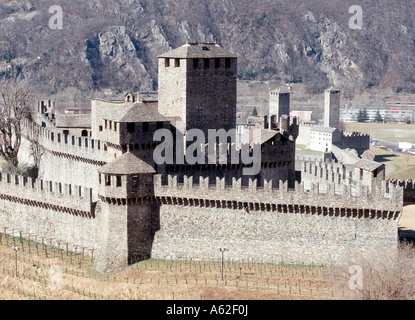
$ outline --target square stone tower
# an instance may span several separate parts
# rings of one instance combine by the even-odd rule
[[[158,81],[159,89],[158,105],[159,111],[163,116],[180,118],[184,125],[185,132],[193,128],[198,128],[204,131],[207,140],[208,129],[223,129],[227,130],[236,128],[237,71],[237,57],[224,49],[216,43],[188,43],[176,49],[159,56],[159,77]]]
[[[271,124],[270,128],[273,128],[273,124],[278,123],[282,115],[290,115],[290,92],[287,87],[283,86],[274,90],[270,92],[269,107],[269,117]]]
[[[330,88],[325,90],[325,95],[324,118],[324,126],[338,129],[339,127],[340,111],[340,91],[336,89],[332,88]]]

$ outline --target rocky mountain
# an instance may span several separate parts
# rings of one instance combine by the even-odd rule
[[[348,11],[354,2],[350,0],[319,0],[315,1],[297,0],[286,1],[280,0],[143,0],[31,0],[11,1],[3,0],[0,4],[0,76],[4,78],[18,76],[29,80],[38,91],[52,94],[72,87],[82,91],[110,89],[115,90],[148,90],[157,89],[157,55],[184,44],[188,38],[190,42],[217,42],[238,56],[239,79],[268,80],[304,83],[310,92],[319,92],[331,85],[341,86],[344,90],[361,91],[371,87],[390,88],[397,90],[415,91],[415,41],[414,24],[415,20],[414,1],[361,0],[363,29],[350,28],[349,23],[356,13]],[[50,20],[54,18],[55,12],[49,9],[55,5],[62,7],[62,29],[50,29]]]

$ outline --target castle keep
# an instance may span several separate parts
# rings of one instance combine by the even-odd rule
[[[247,142],[250,152],[259,145],[260,155],[259,174],[243,175],[244,163],[230,161],[231,150],[241,158],[243,139],[231,136],[209,147],[222,148],[227,151],[222,161],[201,163],[155,163],[153,154],[160,142],[154,141],[154,134],[160,129],[169,129],[176,138],[182,134],[185,143],[189,129],[200,128],[207,136],[209,129],[235,129],[237,57],[216,44],[188,43],[159,57],[159,101],[139,101],[134,93],[126,93],[124,101],[107,101],[96,99],[92,100],[90,120],[79,133],[62,118],[57,126],[54,115],[37,106],[32,119],[23,120],[24,139],[20,153],[21,161],[39,164],[39,178],[35,180],[6,174],[0,174],[0,226],[5,233],[13,234],[18,230],[25,236],[42,238],[51,245],[64,245],[71,250],[81,250],[95,257],[95,269],[103,272],[120,270],[135,262],[148,258],[173,259],[187,258],[213,260],[221,258],[217,247],[228,247],[227,258],[232,259],[295,263],[339,264],[352,253],[365,252],[373,247],[396,248],[398,237],[397,225],[403,205],[414,201],[414,183],[384,180],[384,167],[364,162],[353,168],[345,167],[341,163],[332,165],[295,158],[295,145],[299,132],[298,119],[289,116],[289,93],[278,90],[275,107],[267,125],[254,136],[249,132]],[[180,145],[175,138],[174,160],[185,151]],[[39,156],[33,154],[33,141],[43,149]]]

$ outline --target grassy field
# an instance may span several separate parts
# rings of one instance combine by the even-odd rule
[[[224,277],[222,281],[221,262],[193,261],[176,261],[148,260],[133,265],[121,272],[101,274],[93,270],[93,259],[32,243],[22,242],[18,239],[6,238],[2,236],[0,247],[0,299],[14,300],[18,299],[79,300],[187,300],[255,300],[332,299],[349,299],[352,292],[348,287],[348,280],[342,276],[340,271],[320,266],[290,265],[261,263],[226,261],[224,265]],[[15,253],[11,248],[13,244],[20,248],[17,255],[17,276],[16,278]],[[55,270],[60,270],[58,276]]]
[[[365,133],[369,133],[373,139],[382,140],[388,141],[396,143],[401,142],[406,142],[415,143],[415,124],[403,124],[363,123],[342,123],[341,125],[342,129],[361,132]]]
[[[371,150],[375,155],[375,161],[382,162],[387,164],[393,166],[394,170],[387,174],[387,178],[400,179],[415,179],[415,156],[401,153],[397,153],[391,152],[384,150],[375,148],[371,148]]]
[[[296,144],[296,153],[301,153],[316,154],[320,154],[324,152],[322,152],[309,149],[304,145],[302,145]]]

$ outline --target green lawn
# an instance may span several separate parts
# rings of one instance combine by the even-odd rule
[[[395,153],[380,149],[375,148],[371,148],[371,150],[375,155],[375,161],[388,163],[396,169],[387,175],[387,178],[400,179],[415,179],[415,155],[410,155],[399,153]]]
[[[323,153],[323,152],[307,149],[305,145],[302,145],[296,144],[296,153],[304,153],[315,154],[319,154]]]
[[[372,139],[383,140],[392,142],[396,143],[401,142],[408,142],[415,143],[415,124],[403,124],[363,123],[342,123],[341,128],[346,130],[362,132],[363,133],[369,133]]]

